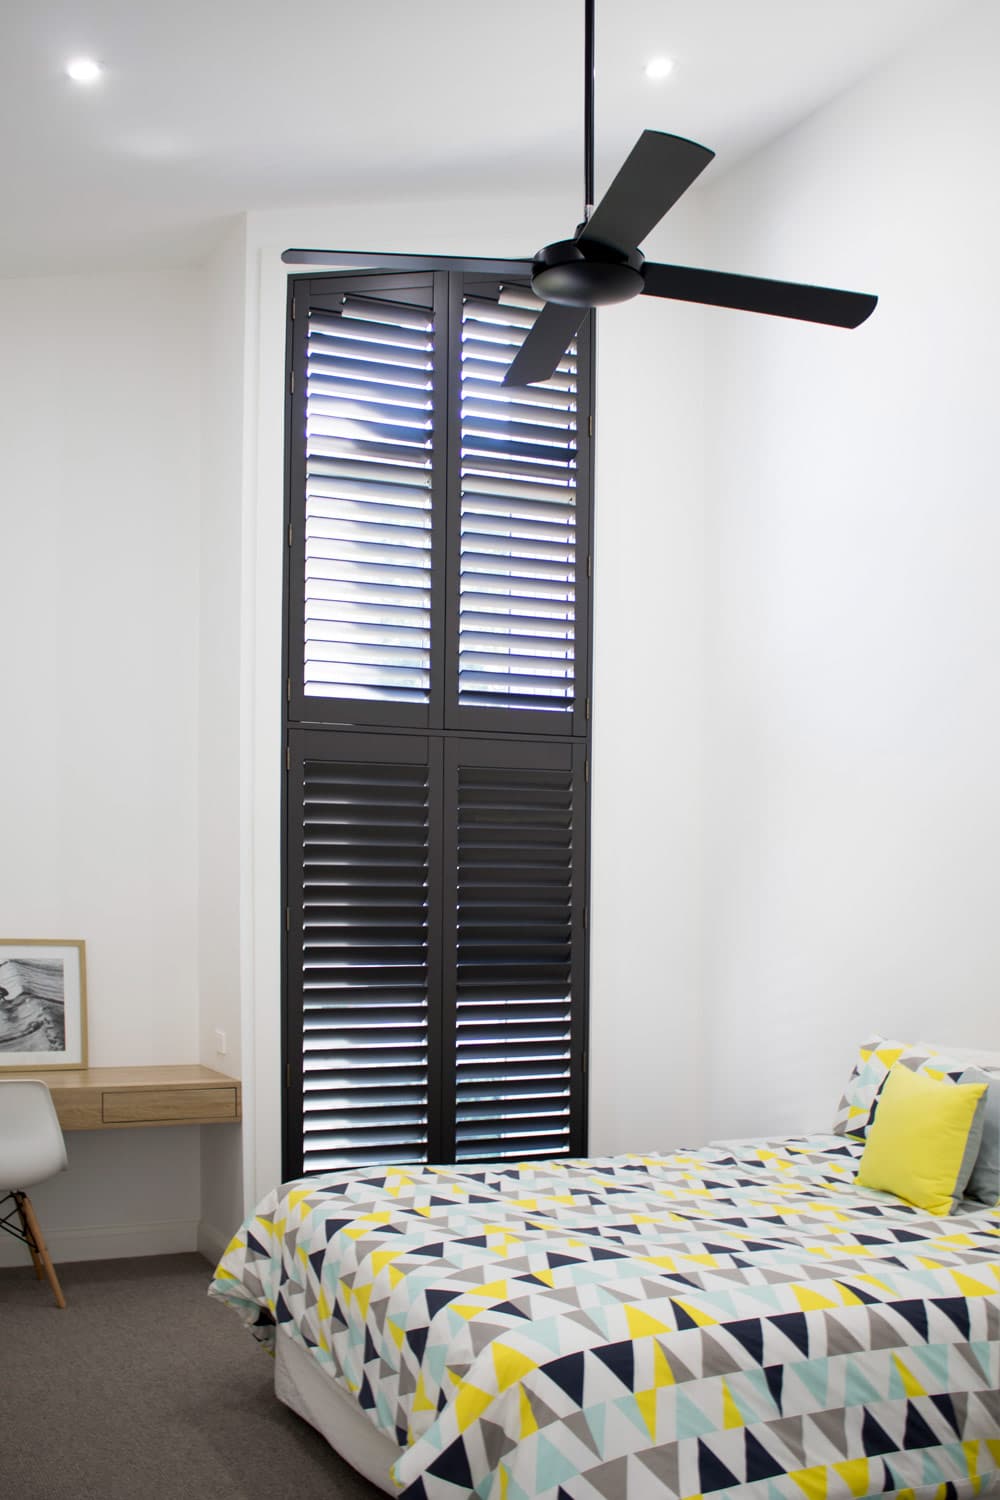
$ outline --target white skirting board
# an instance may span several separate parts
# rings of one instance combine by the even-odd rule
[[[195,1251],[201,1248],[198,1220],[178,1219],[139,1224],[86,1226],[63,1230],[42,1221],[41,1226],[55,1266],[76,1261],[100,1260]],[[5,1233],[0,1233],[0,1267],[32,1266],[27,1246]]]
[[[234,1231],[226,1232],[203,1220],[198,1223],[197,1230],[197,1250],[214,1269],[230,1243]]]

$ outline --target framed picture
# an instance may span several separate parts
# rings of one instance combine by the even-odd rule
[[[0,1072],[12,1069],[27,1071],[87,1067],[85,953],[83,940],[24,940],[0,939]]]

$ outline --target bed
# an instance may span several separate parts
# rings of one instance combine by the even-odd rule
[[[990,1489],[1000,1474],[1000,1207],[966,1206],[944,1219],[854,1182],[864,1143],[835,1134],[720,1143],[696,1152],[474,1167],[393,1167],[290,1182],[272,1191],[246,1220],[220,1262],[210,1293],[233,1307],[275,1355],[276,1390],[374,1483],[406,1500],[626,1500],[713,1496],[735,1500],[848,1500],[893,1491],[913,1500],[955,1500]]]

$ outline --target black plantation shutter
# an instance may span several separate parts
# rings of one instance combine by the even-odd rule
[[[442,359],[432,278],[366,278],[345,279],[337,295],[297,293],[291,418],[300,435],[292,473],[291,593],[298,648],[291,657],[290,694],[295,719],[425,726],[429,721],[434,626],[433,582],[442,518],[435,502],[443,487]]]
[[[458,365],[458,437],[450,443],[452,596],[448,625],[450,658],[448,723],[460,727],[547,734],[583,733],[586,721],[587,647],[588,508],[578,497],[589,492],[589,441],[580,442],[580,413],[590,414],[590,326],[586,324],[549,381],[526,388],[503,387],[501,379],[543,305],[526,287],[484,283],[466,277],[459,310],[453,306]]]
[[[439,939],[429,926],[429,891],[438,878],[440,749],[422,737],[313,732],[292,735],[290,807],[296,810],[290,831],[288,972],[290,1092],[301,1132],[302,1154],[294,1174],[384,1162],[418,1161],[441,1155],[431,1132],[431,1095],[437,1076],[430,998],[438,992]]]
[[[444,973],[446,1053],[446,1117],[454,1113],[453,1160],[535,1159],[583,1151],[582,1093],[585,875],[584,747],[499,740],[452,740],[445,749],[445,805],[452,814],[445,822],[444,879],[453,896],[447,903]]]
[[[585,1030],[592,330],[588,319],[551,380],[529,388],[504,388],[501,379],[541,307],[525,285],[457,273],[351,273],[290,278],[286,602],[287,606],[284,1013],[285,1177],[409,1162],[508,1160],[579,1155],[586,1150]]]

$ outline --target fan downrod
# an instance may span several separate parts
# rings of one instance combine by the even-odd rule
[[[565,240],[548,245],[538,252],[533,261],[531,283],[533,291],[546,302],[587,308],[626,301],[640,294],[645,286],[641,270],[645,258],[638,249],[625,251],[591,241]]]

